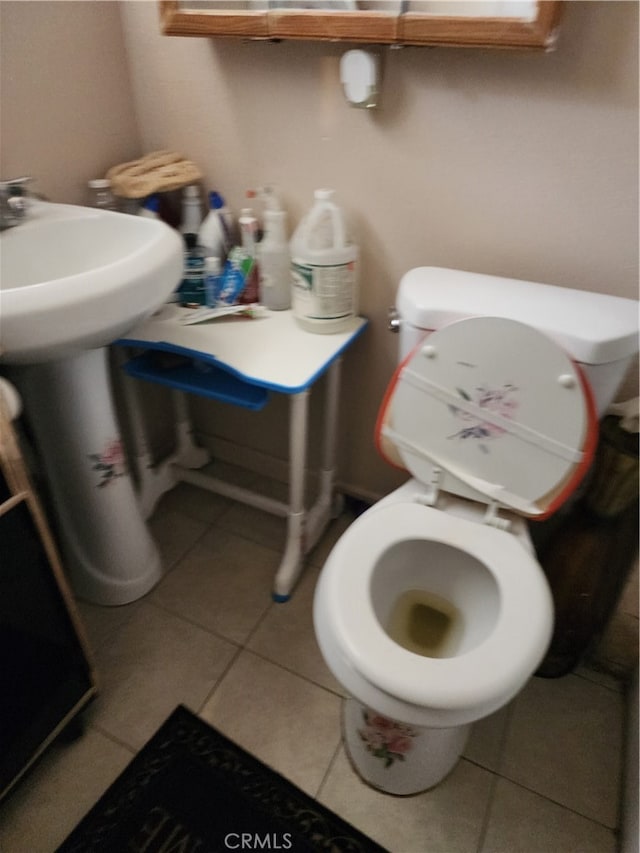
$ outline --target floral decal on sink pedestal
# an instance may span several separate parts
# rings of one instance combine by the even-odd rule
[[[125,476],[127,473],[126,460],[122,440],[119,438],[107,441],[101,453],[90,454],[89,457],[94,463],[92,467],[94,471],[98,472],[100,476],[100,480],[97,484],[98,488],[105,487],[119,477]]]

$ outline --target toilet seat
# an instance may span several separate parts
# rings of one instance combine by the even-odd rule
[[[353,667],[368,681],[387,693],[405,702],[445,710],[461,709],[489,702],[497,696],[512,695],[522,686],[523,672],[528,678],[546,650],[551,633],[553,606],[548,586],[539,565],[512,534],[416,503],[401,501],[370,510],[353,523],[339,541],[324,569],[325,612],[331,621],[335,635]],[[378,621],[371,602],[370,583],[378,558],[394,545],[408,540],[444,543],[477,559],[493,575],[499,592],[500,604],[495,624],[484,641],[463,655],[444,658],[431,658],[410,652],[390,638]]]
[[[412,473],[420,482],[462,497],[506,507],[528,517],[543,518],[554,512],[578,485],[592,461],[597,438],[597,419],[590,389],[578,366],[552,341],[533,328],[514,320],[492,317],[475,317],[455,322],[430,334],[398,368],[385,395],[376,427],[376,441],[383,456]]]

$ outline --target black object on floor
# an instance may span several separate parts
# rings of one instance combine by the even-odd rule
[[[385,853],[384,849],[194,715],[183,706],[179,706],[62,844],[57,853],[200,853],[224,853],[243,850],[321,851],[328,853]]]

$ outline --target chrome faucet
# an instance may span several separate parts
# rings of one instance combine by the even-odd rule
[[[6,181],[0,181],[0,231],[14,226],[25,220],[30,201],[29,188],[32,178],[26,176]]]

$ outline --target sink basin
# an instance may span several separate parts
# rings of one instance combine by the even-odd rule
[[[182,241],[177,233],[160,221],[82,207],[34,202],[28,220],[0,234],[0,366],[18,388],[44,470],[61,541],[65,567],[76,595],[98,604],[121,605],[140,598],[160,580],[163,571],[159,552],[146,526],[127,461],[111,390],[106,347],[163,303],[180,281],[183,264]]]
[[[104,346],[116,339],[163,303],[180,281],[183,261],[182,243],[177,233],[160,221],[83,207],[34,201],[25,222],[3,232],[0,237],[0,361],[9,364],[40,363],[71,356],[83,350]]]

